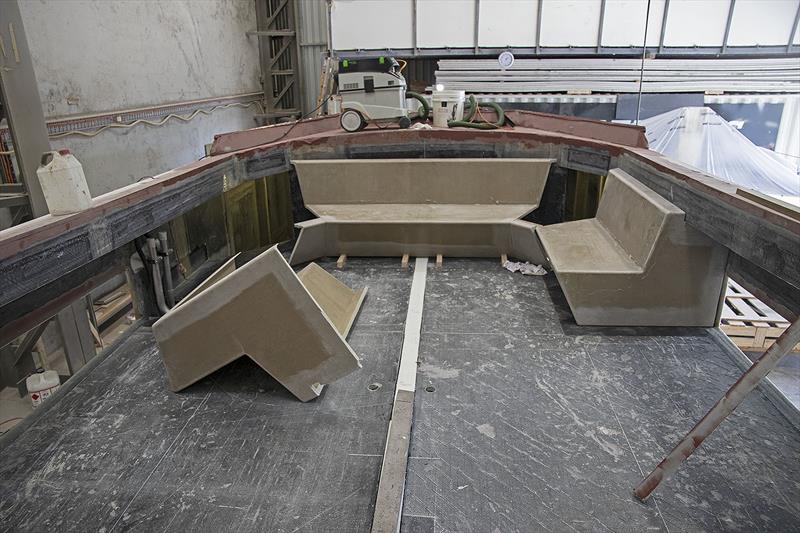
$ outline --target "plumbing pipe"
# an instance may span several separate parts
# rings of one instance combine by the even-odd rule
[[[167,232],[163,231],[158,233],[158,237],[160,248],[159,254],[162,259],[166,304],[170,307],[174,306],[173,284],[169,254],[170,250],[168,244],[168,240]]]
[[[152,272],[153,286],[155,293],[157,306],[162,315],[170,311],[170,309],[166,304],[164,297],[164,292],[162,284],[161,273],[159,266],[158,256],[156,246],[158,241],[152,238],[148,238],[147,243],[150,263]]]

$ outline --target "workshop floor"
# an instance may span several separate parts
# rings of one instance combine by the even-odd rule
[[[402,529],[405,533],[545,531],[791,531],[800,527],[800,434],[757,390],[646,505],[631,496],[633,487],[738,376],[737,368],[715,339],[703,329],[582,329],[573,323],[552,277],[525,277],[502,270],[497,260],[445,260],[442,270],[429,269]],[[348,259],[344,270],[335,270],[332,262],[320,263],[351,286],[370,289],[349,341],[362,360],[363,369],[327,387],[319,399],[302,404],[245,358],[179,394],[168,392],[160,359],[149,329],[137,330],[48,410],[37,414],[24,433],[4,445],[0,458],[0,523],[3,530],[23,530],[352,532],[369,531],[403,334],[412,272],[399,270],[399,260]]]

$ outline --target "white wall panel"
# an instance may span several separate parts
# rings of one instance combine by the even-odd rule
[[[338,50],[361,49],[409,48],[413,47],[412,38],[412,21],[413,5],[411,0],[333,0],[331,11],[333,48]],[[472,20],[465,17],[460,20]]]
[[[647,41],[647,46],[658,46],[659,42],[665,4],[667,0],[652,0],[648,19],[647,12],[647,2],[640,0],[607,0],[605,10],[602,42],[603,46],[618,47],[625,47],[630,46],[641,47],[644,38],[645,20],[648,20]]]
[[[46,0],[19,2],[45,113],[48,118],[95,113],[198,99],[261,91],[257,38],[244,36],[246,31],[255,29],[255,6],[252,1],[220,0],[200,4],[191,0],[174,0],[167,2],[148,2],[143,0],[119,2]],[[106,130],[91,138],[74,135],[51,140],[54,149],[68,148],[81,161],[91,193],[96,196],[134,182],[147,175],[154,175],[198,159],[204,155],[204,144],[212,142],[214,134],[253,127],[256,107],[219,109],[209,115],[199,114],[188,123],[173,119],[158,127],[141,124],[127,129]]]
[[[480,22],[479,45],[486,47],[504,47],[508,46],[529,47],[535,46],[536,40],[536,20],[539,0],[483,0],[480,4]]]
[[[722,43],[730,4],[730,0],[671,0],[670,5],[664,42],[665,46],[709,46],[720,47]]]
[[[785,45],[789,42],[790,34],[800,0],[738,0],[735,6],[728,43],[729,46],[775,45]]]
[[[540,43],[542,47],[597,47],[601,0],[480,0],[478,45],[489,48],[516,47],[532,48],[536,43],[538,4],[542,2],[542,17]],[[333,0],[332,15],[334,48],[338,50],[413,48],[413,0]],[[737,0],[728,43],[730,47],[745,46],[771,46],[787,44],[799,0]],[[731,0],[670,0],[664,47],[721,47]],[[422,49],[446,47],[468,49],[474,47],[475,0],[417,0],[417,47]],[[606,47],[640,47],[643,39],[647,0],[606,0],[602,45]],[[653,47],[659,43],[666,0],[651,0],[647,45]],[[793,42],[800,45],[800,27]]]
[[[460,47],[474,47],[475,0],[422,0],[417,3],[417,46],[423,48]]]
[[[545,0],[542,11],[541,37],[540,44],[545,47],[586,46],[596,46],[597,44],[601,0]]]
[[[93,113],[256,91],[260,92],[257,39],[243,36],[246,30],[255,28],[254,4],[232,0],[209,3],[203,10],[190,0],[153,3],[143,1],[111,2],[46,0],[19,3],[28,39],[46,117]]]

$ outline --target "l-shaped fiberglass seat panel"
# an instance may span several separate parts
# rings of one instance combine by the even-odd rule
[[[725,278],[727,250],[684,222],[684,212],[628,174],[618,169],[610,170],[596,218],[537,227],[537,234],[578,324],[617,326],[714,326]]]
[[[350,316],[343,316],[338,331],[331,319],[287,263],[275,246],[239,268],[219,275],[218,280],[181,305],[175,307],[153,324],[153,332],[159,347],[169,379],[170,388],[175,392],[185,388],[241,356],[247,355],[303,402],[318,397],[324,384],[332,382],[360,368],[359,359],[342,336],[353,322]],[[349,295],[345,310],[328,310],[337,317],[344,311],[355,314],[363,298],[363,293]],[[326,283],[311,271],[305,273],[312,289]]]

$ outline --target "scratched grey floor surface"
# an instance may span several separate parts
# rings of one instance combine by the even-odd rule
[[[552,288],[553,278],[525,277],[502,270],[496,261],[446,259],[442,270],[430,269],[426,290],[417,387],[402,527],[403,533],[572,531],[667,532],[724,531],[800,531],[800,435],[758,390],[706,442],[675,477],[663,484],[647,505],[634,501],[631,492],[645,470],[651,469],[739,375],[735,365],[705,330],[579,328],[572,322],[561,292]]]
[[[149,330],[136,332],[57,405],[3,451],[0,460],[0,531],[169,531],[354,532],[369,531],[390,412],[412,272],[399,270],[399,260],[350,260],[345,271],[332,271],[352,287],[369,286],[367,298],[349,341],[362,360],[363,369],[327,387],[321,397],[303,405],[249,360],[243,358],[180,394],[168,392],[159,355]],[[383,385],[376,392],[367,389],[372,382]]]

